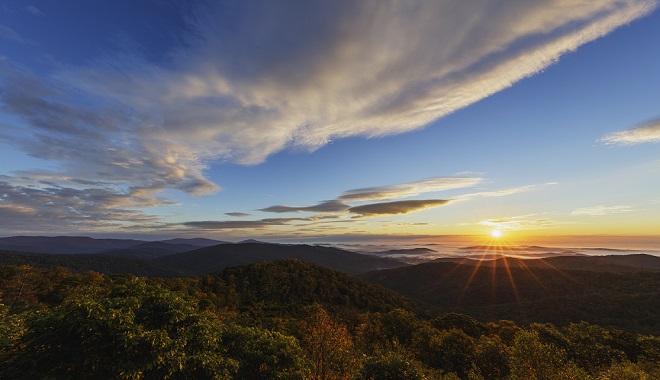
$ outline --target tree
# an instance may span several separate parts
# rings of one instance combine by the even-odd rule
[[[193,302],[174,293],[147,284],[141,280],[133,280],[131,286],[112,288],[109,297],[99,297],[97,288],[73,294],[56,308],[39,312],[27,321],[29,329],[21,338],[20,349],[6,364],[0,377],[18,379],[53,378],[82,379],[114,378],[119,379],[231,379],[239,364],[235,360],[226,357],[220,341],[219,323],[210,313],[197,313]]]
[[[473,318],[467,315],[455,313],[448,313],[436,318],[432,322],[435,327],[441,330],[458,329],[475,338],[479,338],[486,330],[480,322]]]
[[[243,327],[235,325],[225,326],[222,336],[222,342],[227,347],[228,355],[240,363],[236,377],[245,380],[257,380],[261,379],[286,380],[306,379],[308,375],[308,364],[305,360],[303,351],[294,337],[284,335],[280,333],[253,327]]]
[[[637,365],[633,363],[629,362],[623,362],[619,363],[615,363],[607,369],[603,371],[598,375],[597,380],[645,380],[650,379],[649,375],[642,369]]]
[[[537,333],[533,331],[522,330],[516,334],[510,354],[510,369],[511,367],[510,380],[585,380],[589,378],[588,374],[582,369],[567,361],[565,352],[555,346],[541,342]]]
[[[611,333],[602,327],[584,322],[577,324],[571,324],[566,328],[564,333],[569,342],[569,347],[567,352],[570,359],[580,366],[594,372],[601,368],[607,367],[614,363],[623,361],[627,356],[621,351],[611,347],[613,339]]]
[[[326,311],[321,306],[315,306],[309,316],[302,324],[302,341],[311,363],[311,379],[316,380],[342,379],[349,378],[355,368],[355,360],[351,336],[345,326],[334,322]]]
[[[428,378],[421,367],[421,364],[406,356],[397,352],[385,352],[369,357],[366,361],[359,375],[359,379],[364,380],[424,380]]]
[[[395,309],[387,313],[383,314],[381,319],[384,333],[386,337],[395,339],[400,343],[405,345],[410,343],[413,337],[415,330],[420,327],[420,321],[416,318],[414,314],[407,310],[403,309]]]
[[[11,354],[11,352],[26,330],[25,320],[25,316],[21,314],[14,314],[10,313],[9,308],[5,304],[0,304],[0,362],[4,362]]]
[[[476,348],[475,362],[480,373],[485,379],[502,379],[507,377],[509,373],[509,366],[507,354],[507,347],[498,336],[494,335],[495,336],[483,336],[477,341]]]

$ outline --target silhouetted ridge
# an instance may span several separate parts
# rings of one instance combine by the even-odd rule
[[[136,245],[126,248],[107,251],[100,253],[104,255],[121,256],[148,259],[155,258],[169,255],[193,250],[198,249],[200,246],[178,243],[180,244],[161,242],[163,241],[157,241],[153,242],[148,242]]]
[[[416,265],[367,273],[364,278],[445,311],[465,312],[486,320],[509,319],[524,323],[539,322],[568,323],[582,320],[605,325],[611,325],[655,333],[660,332],[660,274],[657,270],[660,258],[648,255],[584,257],[559,257],[548,259],[502,259],[481,261],[468,259],[444,259]]]
[[[110,250],[122,249],[144,243],[145,241],[129,239],[96,239],[88,237],[62,236],[49,237],[43,236],[14,236],[12,237],[0,238],[0,250],[39,253],[64,254],[89,254],[98,253]]]
[[[160,267],[166,268],[177,271],[183,275],[193,275],[219,271],[227,267],[247,264],[264,261],[272,261],[286,259],[297,259],[313,263],[328,268],[347,273],[361,273],[374,270],[393,268],[406,265],[402,262],[388,258],[383,258],[360,254],[331,247],[304,245],[292,245],[261,243],[239,243],[235,244],[224,244],[208,247],[155,259],[154,263]]]

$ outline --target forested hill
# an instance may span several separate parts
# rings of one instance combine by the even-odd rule
[[[454,263],[464,265],[473,266],[506,268],[504,267],[528,268],[532,267],[536,268],[572,270],[584,270],[588,271],[622,273],[639,272],[660,272],[660,257],[647,254],[619,254],[615,255],[593,256],[582,255],[578,256],[557,256],[542,258],[531,258],[525,259],[508,257],[499,255],[489,259],[480,259],[480,256],[473,256],[469,258],[444,258],[435,260],[434,262]]]
[[[112,275],[121,274],[131,274],[141,276],[176,276],[177,272],[156,266],[148,259],[119,255],[85,254],[43,254],[20,252],[0,251],[0,265],[28,265],[45,268],[65,267],[77,271],[93,271]]]
[[[223,244],[163,257],[156,260],[153,263],[159,267],[177,271],[182,275],[194,275],[218,271],[226,267],[247,264],[255,262],[288,259],[298,259],[343,272],[353,274],[366,272],[372,270],[388,269],[404,266],[404,263],[394,259],[378,257],[356,253],[336,248],[301,244],[273,244],[257,242],[242,242],[235,244]]]
[[[510,319],[523,323],[536,322],[550,322],[563,324],[582,320],[644,332],[660,333],[660,272],[635,270],[628,266],[593,265],[594,271],[568,269],[567,262],[557,257],[556,260],[516,260],[512,259],[480,262],[472,260],[438,261],[381,271],[366,273],[363,278],[384,286],[441,310],[466,312],[485,320]],[[587,267],[582,262],[594,263],[591,257],[572,257],[570,261],[578,268]],[[623,257],[614,257],[618,263],[624,263]],[[637,262],[640,257],[635,257],[631,262]],[[608,260],[599,258],[603,263]]]
[[[149,242],[96,254],[41,254],[22,252],[0,251],[0,264],[29,264],[45,267],[63,266],[77,270],[91,270],[109,274],[131,274],[145,276],[189,276],[217,272],[227,267],[258,262],[288,259],[298,259],[317,264],[324,267],[352,274],[363,273],[369,271],[399,267],[406,264],[395,259],[365,255],[330,247],[303,245],[289,245],[247,242],[243,243],[224,243],[208,247],[187,250],[188,245],[157,242]]]
[[[651,379],[660,376],[660,338],[584,323],[556,326],[548,324],[518,325],[509,321],[481,322],[466,315],[438,312],[419,314],[406,299],[376,285],[308,263],[290,260],[228,268],[218,273],[195,277],[161,278],[139,278],[131,276],[108,276],[93,272],[73,272],[62,268],[46,269],[27,266],[0,266],[0,378],[5,379],[274,379],[445,380],[468,379]]]
[[[130,239],[101,239],[82,236],[13,236],[0,238],[0,250],[31,253],[64,254],[94,254],[128,250],[142,254],[148,251],[161,254],[174,253],[225,243],[221,241],[201,238],[180,238],[157,241],[149,241]]]

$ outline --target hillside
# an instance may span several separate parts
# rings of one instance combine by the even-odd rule
[[[346,273],[356,274],[374,270],[386,269],[399,267],[405,264],[397,260],[366,255],[329,247],[306,245],[292,245],[242,242],[237,244],[223,244],[168,256],[156,259],[152,262],[158,267],[176,271],[182,275],[193,275],[220,271],[227,267],[248,264],[263,261],[270,261],[286,259],[297,259]]]
[[[126,257],[119,255],[85,254],[43,254],[19,252],[0,251],[0,265],[31,265],[44,268],[64,267],[77,271],[93,271],[108,274],[130,274],[142,276],[175,276],[177,272],[155,266],[150,261],[133,257]]]
[[[43,236],[13,236],[11,237],[0,238],[0,250],[22,252],[38,253],[61,254],[92,254],[112,250],[123,249],[140,244],[145,243],[145,241],[129,239],[98,239],[87,237],[65,236],[57,236],[53,237]]]
[[[101,252],[102,255],[119,256],[147,259],[155,258],[198,249],[200,246],[182,243],[173,243],[175,242],[168,243],[160,241],[153,242],[147,242],[121,249],[112,250]]]
[[[226,242],[212,239],[200,238],[174,238],[172,239],[161,240],[160,242],[168,244],[194,246],[198,248],[211,246],[226,243]]]
[[[397,308],[411,308],[413,303],[398,294],[380,286],[372,284],[343,273],[298,260],[283,260],[271,262],[262,262],[227,268],[218,273],[205,275],[191,280],[195,291],[206,294],[206,298],[219,306],[235,308],[243,312],[259,313],[269,315],[293,314],[301,312],[305,306],[319,304],[336,313],[360,311],[387,311]]]
[[[7,251],[0,251],[0,264],[30,264],[42,267],[64,266],[80,271],[91,270],[109,274],[131,274],[145,276],[187,276],[218,272],[227,267],[266,261],[273,261],[285,259],[298,259],[342,272],[354,274],[375,270],[399,267],[406,264],[393,259],[374,257],[333,248],[304,245],[285,245],[262,243],[241,243],[233,244],[227,243],[199,249],[191,249],[188,245],[147,242],[123,249],[109,251],[99,254],[43,254]]]
[[[222,244],[223,241],[201,238],[177,238],[158,241],[149,241],[130,239],[102,239],[79,236],[13,236],[11,237],[0,238],[0,250],[19,252],[57,254],[93,254],[104,253],[127,255],[134,254],[139,257],[154,257],[166,254],[177,253],[199,248]]]
[[[537,259],[533,258],[521,259],[508,257],[500,254],[488,254],[486,255],[474,256],[470,258],[444,258],[435,260],[435,262],[442,262],[453,263],[471,266],[492,267],[508,267],[526,268],[530,267],[551,269],[554,268],[568,270],[581,270],[603,272],[625,273],[636,272],[656,272],[660,271],[660,257],[646,254],[611,255],[601,256],[586,256],[588,255],[546,257]]]
[[[395,249],[388,250],[384,251],[375,252],[375,254],[386,255],[422,255],[437,252],[428,248],[421,247],[417,247],[418,248]]]
[[[478,316],[481,320],[510,319],[525,323],[534,321],[551,322],[561,324],[583,320],[596,323],[656,333],[660,332],[660,273],[649,271],[638,271],[622,264],[616,267],[609,266],[608,259],[596,258],[598,262],[607,262],[608,266],[594,266],[595,271],[578,270],[593,264],[593,257],[576,257],[569,260],[557,258],[553,260],[518,260],[512,259],[480,262],[471,260],[454,262],[438,261],[388,270],[366,273],[364,278],[421,301],[440,310],[465,312]],[[618,256],[612,261],[630,265],[655,259],[633,257],[627,261]]]
[[[462,314],[418,313],[406,299],[385,289],[338,272],[294,260],[230,267],[218,273],[194,277],[162,278],[141,278],[28,267],[0,266],[0,290],[5,304],[0,306],[0,378],[14,379],[153,378],[186,379],[310,379],[313,372],[326,374],[325,378],[376,379],[530,379],[540,372],[542,378],[619,379],[658,378],[660,338],[583,323],[558,326],[547,324],[518,325],[510,321],[481,322]]]

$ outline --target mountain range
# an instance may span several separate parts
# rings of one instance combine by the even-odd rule
[[[383,269],[392,269],[406,264],[395,259],[362,254],[331,247],[304,245],[273,244],[250,240],[232,243],[207,239],[174,239],[158,241],[150,241],[111,239],[95,239],[83,237],[12,237],[0,239],[0,264],[29,264],[48,267],[62,266],[84,271],[89,270],[112,274],[131,274],[149,276],[189,276],[217,272],[227,267],[266,261],[272,261],[286,259],[297,259],[346,273],[354,274]]]

